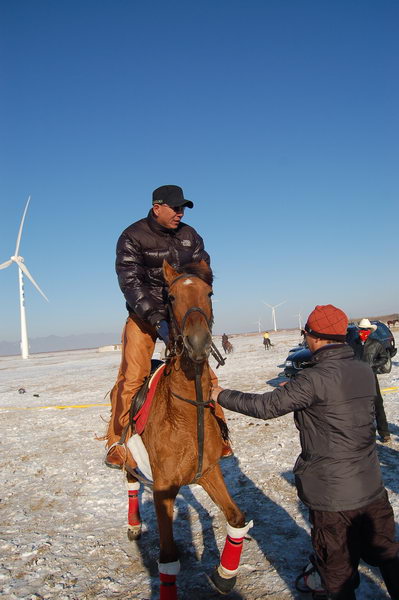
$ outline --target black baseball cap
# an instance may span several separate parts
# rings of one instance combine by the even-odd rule
[[[152,204],[166,204],[171,207],[183,206],[187,206],[189,208],[193,208],[193,202],[184,198],[183,191],[181,187],[174,185],[165,185],[159,187],[153,191],[152,198]]]

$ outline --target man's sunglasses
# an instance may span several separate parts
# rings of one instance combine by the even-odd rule
[[[167,206],[171,209],[176,213],[184,212],[185,207],[184,205],[180,206],[173,206],[173,207],[166,204],[166,206]]]

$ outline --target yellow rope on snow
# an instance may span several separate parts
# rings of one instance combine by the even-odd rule
[[[84,408],[93,407],[110,406],[110,402],[105,404],[95,404],[73,405],[62,405],[56,406],[58,405],[48,406],[42,406],[32,407],[34,406],[26,407],[16,407],[12,406],[6,407],[0,407],[1,410],[19,410],[42,409],[58,409],[62,410],[68,408]]]
[[[104,403],[100,404],[93,404],[71,405],[63,405],[43,406],[39,406],[35,407],[31,406],[25,407],[16,407],[12,406],[6,407],[0,407],[0,410],[29,410],[34,409],[32,410],[39,409],[57,409],[61,410],[69,408],[82,408],[99,407],[103,407],[110,406],[110,403]],[[398,390],[399,386],[395,386],[393,387],[388,387],[381,390],[382,392],[389,393]]]

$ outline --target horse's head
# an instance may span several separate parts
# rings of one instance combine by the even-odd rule
[[[164,260],[163,267],[164,278],[168,286],[168,295],[171,312],[172,336],[180,337],[191,360],[196,363],[203,363],[209,356],[212,343],[211,329],[213,320],[212,307],[211,301],[213,276],[210,268],[204,260],[188,265],[177,271]]]

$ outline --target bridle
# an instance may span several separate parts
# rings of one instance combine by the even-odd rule
[[[181,356],[186,348],[184,341],[184,330],[187,319],[189,315],[195,312],[199,313],[204,317],[210,336],[213,320],[213,315],[209,318],[203,310],[199,307],[190,307],[183,316],[180,327],[175,317],[170,297],[170,291],[173,285],[179,280],[183,278],[202,278],[194,274],[185,273],[179,275],[169,284],[168,295],[168,309],[170,320],[174,329],[177,333],[172,342],[171,346],[168,350],[167,359]],[[214,402],[210,399],[204,402],[201,381],[201,364],[194,362],[195,374],[195,384],[196,400],[185,398],[179,395],[171,390],[171,394],[178,399],[195,406],[197,409],[197,430],[198,452],[198,461],[197,470],[193,482],[197,481],[202,476],[204,441],[204,409],[210,407]],[[225,361],[212,341],[210,351],[218,363],[216,368],[225,364]],[[178,344],[180,340],[181,348],[180,353],[178,350]]]
[[[181,325],[178,324],[173,312],[172,304],[170,298],[170,291],[173,285],[179,280],[183,278],[194,278],[203,279],[199,276],[194,274],[184,273],[178,276],[169,284],[168,295],[168,302],[167,304],[170,322],[172,323],[177,335],[172,342],[171,347],[167,349],[167,358],[171,358],[175,356],[180,356],[184,351],[184,338],[183,333],[188,316],[194,312],[200,313],[204,318],[211,336],[211,332],[213,321],[213,314],[209,319],[205,312],[199,307],[191,307],[187,310],[182,319]],[[219,366],[224,366],[225,360],[221,355],[212,340],[210,352],[217,362],[216,370]],[[178,346],[179,341],[181,342],[182,348],[179,353]]]

